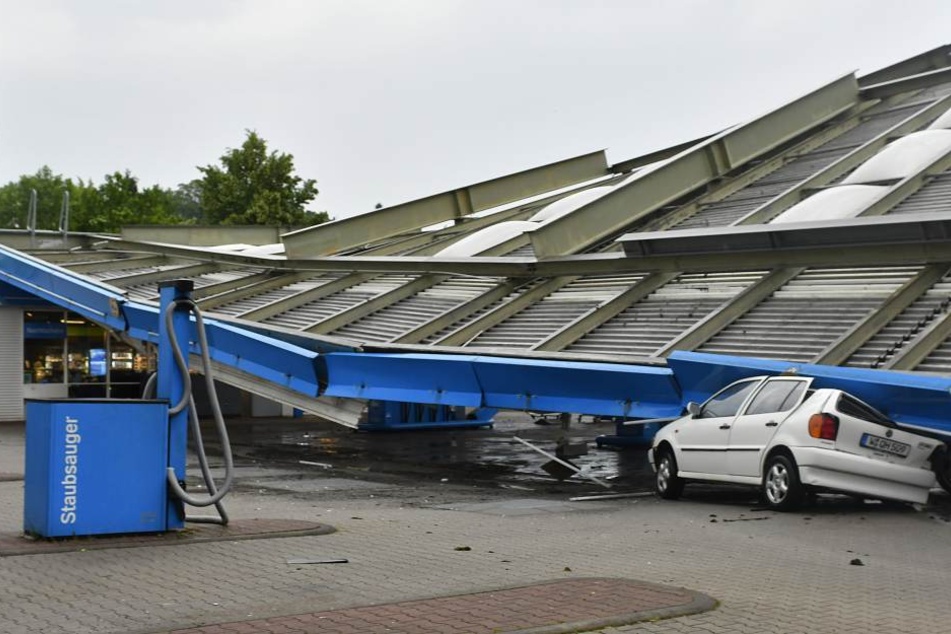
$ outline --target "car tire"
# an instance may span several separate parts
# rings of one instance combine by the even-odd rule
[[[946,492],[951,493],[951,456],[949,456],[947,450],[943,450],[934,458],[934,469],[937,481]]]
[[[797,466],[792,458],[784,454],[777,454],[768,459],[764,470],[762,490],[764,503],[770,508],[779,511],[786,511],[793,510],[801,506],[806,492],[800,480]]]
[[[655,491],[658,496],[664,499],[673,500],[678,499],[682,493],[685,484],[683,479],[678,476],[676,459],[670,449],[665,448],[661,450],[658,456],[656,464]]]

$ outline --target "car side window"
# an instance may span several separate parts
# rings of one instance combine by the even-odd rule
[[[713,418],[735,416],[741,406],[753,389],[759,384],[760,379],[735,384],[721,391],[706,402],[701,410],[699,418]]]
[[[765,385],[753,399],[745,413],[749,415],[784,412],[790,410],[796,405],[806,388],[806,381],[784,380],[772,380]]]

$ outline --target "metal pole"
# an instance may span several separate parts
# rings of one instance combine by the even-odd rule
[[[70,195],[68,190],[64,190],[60,216],[59,229],[64,240],[65,240],[68,234],[69,213],[70,201]]]
[[[36,190],[32,188],[31,192],[28,210],[27,227],[31,237],[31,246],[35,246],[32,242],[35,236],[37,217],[37,209],[38,195]]]
[[[188,377],[182,376],[175,360],[166,322],[164,317],[166,308],[178,299],[189,299],[195,284],[189,280],[172,280],[159,283],[160,297],[158,359],[156,387],[156,397],[162,399],[167,399],[171,407],[180,402],[185,392],[185,381]],[[185,478],[189,407],[185,407],[177,413],[169,415],[168,444],[168,466],[173,468],[181,481]],[[192,339],[189,313],[186,307],[174,309],[172,320],[172,325],[184,358],[189,359],[189,343]],[[184,503],[176,497],[169,496],[166,515],[166,530],[184,529],[185,515]]]

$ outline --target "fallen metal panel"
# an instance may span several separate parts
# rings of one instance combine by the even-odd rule
[[[951,436],[951,377],[906,373],[891,371],[818,365],[757,358],[677,351],[666,359],[682,388],[684,401],[702,402],[718,390],[734,381],[751,376],[793,373],[814,378],[812,387],[841,389],[869,403],[899,423]]]
[[[666,368],[650,366],[525,359],[467,355],[358,353],[332,353],[322,357],[327,366],[328,385],[324,395],[331,396],[538,411],[583,413],[644,418],[678,415],[682,409],[680,395],[671,372]]]
[[[365,401],[327,397],[318,398],[311,395],[304,395],[296,391],[263,381],[258,377],[218,363],[213,363],[215,379],[240,389],[296,408],[333,422],[353,428],[357,427],[363,409],[366,405]],[[201,368],[200,359],[192,354],[191,359],[191,366]]]

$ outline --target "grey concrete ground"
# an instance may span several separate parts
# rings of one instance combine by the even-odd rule
[[[243,465],[238,490],[227,502],[233,518],[316,519],[339,529],[332,535],[105,550],[0,558],[0,633],[13,634],[44,632],[153,632],[179,627],[480,591],[566,577],[622,577],[690,588],[720,600],[719,608],[708,613],[605,630],[609,632],[951,632],[951,526],[947,496],[934,496],[936,504],[921,509],[832,498],[803,513],[783,514],[755,510],[752,498],[728,489],[702,488],[681,502],[665,502],[649,497],[571,503],[566,496],[514,488],[490,490],[455,481],[418,483],[336,476],[335,470],[303,465]],[[19,531],[22,525],[22,481],[0,481],[0,532]],[[0,425],[0,473],[22,473],[22,426]],[[292,565],[292,558],[346,558],[347,564]],[[577,485],[578,493],[596,492],[591,486]]]

